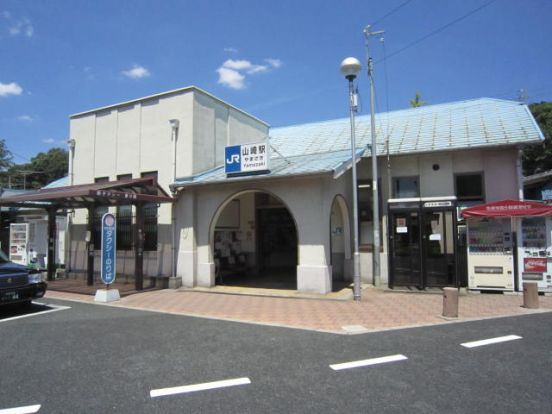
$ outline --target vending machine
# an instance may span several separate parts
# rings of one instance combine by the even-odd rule
[[[519,285],[521,289],[524,282],[537,282],[538,290],[542,292],[552,292],[552,242],[551,238],[552,226],[552,217],[522,217],[517,219],[518,234],[520,234],[520,241],[518,244],[518,269]]]
[[[28,265],[29,255],[29,223],[12,223],[10,226],[9,251],[9,257],[12,262],[24,265]]]
[[[468,259],[468,285],[470,289],[481,290],[499,290],[513,291],[515,287],[514,280],[514,244],[512,228],[512,221],[510,217],[485,218],[475,217],[467,219]]]

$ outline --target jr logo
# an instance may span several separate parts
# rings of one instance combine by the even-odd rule
[[[239,154],[232,154],[230,159],[227,159],[226,162],[228,164],[239,163],[240,161],[240,159]]]
[[[236,146],[226,147],[225,152],[225,171],[228,175],[228,173],[237,173],[241,172],[240,146],[238,145]]]

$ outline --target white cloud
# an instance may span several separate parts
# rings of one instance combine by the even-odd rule
[[[42,142],[48,144],[53,144],[57,141],[56,140],[52,138],[47,138],[49,139],[43,139]]]
[[[238,49],[233,47],[225,47],[224,50],[225,52],[230,53],[238,53]]]
[[[120,72],[124,75],[129,78],[134,79],[139,79],[147,77],[151,76],[150,75],[150,73],[148,69],[140,65],[133,65],[133,68]]]
[[[19,121],[26,122],[30,122],[34,121],[34,118],[32,116],[25,114],[17,117],[18,122]]]
[[[228,59],[216,70],[219,75],[219,81],[217,82],[233,89],[243,89],[245,86],[246,75],[253,75],[270,71],[271,69],[275,69],[281,66],[282,62],[277,59],[265,59],[268,65],[255,64],[248,60],[243,59],[239,60]]]
[[[239,71],[241,70],[246,72],[248,74],[253,74],[267,71],[268,69],[267,65],[262,65],[254,64],[247,60],[235,60],[229,59],[223,63],[222,67]]]
[[[23,35],[27,37],[32,37],[34,33],[34,29],[31,22],[28,18],[18,18],[14,17],[11,13],[7,11],[3,11],[0,15],[6,23],[5,25],[10,36],[16,36]]]
[[[244,84],[245,76],[241,75],[238,71],[223,67],[217,69],[219,76],[218,83],[229,87],[236,90],[243,89],[245,85]]]
[[[17,83],[13,82],[6,84],[0,82],[0,97],[2,97],[12,95],[22,95],[20,94],[24,91],[23,90]]]
[[[274,68],[278,68],[282,66],[283,62],[279,59],[270,58],[266,58],[265,61],[266,62],[272,67]]]

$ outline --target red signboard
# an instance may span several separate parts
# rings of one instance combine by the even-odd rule
[[[504,200],[475,206],[462,210],[462,217],[488,217],[505,216],[509,217],[516,216],[552,216],[552,207],[548,205],[538,202],[533,202],[514,200]]]
[[[534,272],[539,273],[546,272],[547,270],[547,259],[545,258],[524,258],[524,271],[527,272]]]

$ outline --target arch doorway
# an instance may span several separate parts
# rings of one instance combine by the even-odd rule
[[[222,285],[255,288],[297,290],[298,240],[297,226],[289,209],[279,198],[267,192],[255,190],[250,190],[236,194],[222,204],[215,215],[211,228],[212,249],[215,266],[215,285]]]
[[[332,269],[332,290],[337,291],[349,285],[351,281],[351,254],[350,231],[350,225],[347,205],[344,198],[339,195],[334,198],[332,206],[330,220],[331,259]]]

